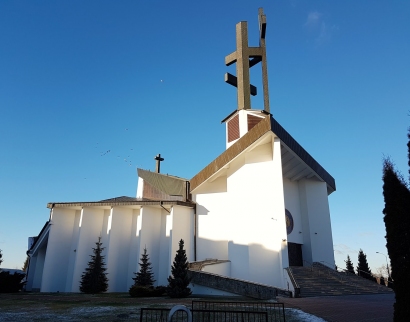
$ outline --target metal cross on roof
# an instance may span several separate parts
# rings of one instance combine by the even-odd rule
[[[159,173],[160,173],[160,162],[165,160],[163,159],[165,158],[161,158],[161,154],[157,154],[159,155],[155,156],[154,160],[156,160],[156,172]]]
[[[262,76],[264,100],[264,110],[270,112],[269,104],[268,85],[266,50],[265,38],[266,32],[266,17],[263,12],[263,8],[259,8],[259,28],[260,32],[259,47],[248,47],[248,37],[247,22],[245,21],[239,22],[236,26],[236,51],[225,57],[225,61],[226,67],[236,62],[236,69],[237,77],[227,72],[225,75],[225,82],[237,87],[238,110],[245,109],[251,109],[251,102],[250,95],[256,96],[257,92],[257,88],[250,84],[250,76],[249,69],[257,64],[257,63],[262,62]]]

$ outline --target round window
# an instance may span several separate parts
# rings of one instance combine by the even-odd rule
[[[291,234],[291,231],[292,233],[294,227],[294,223],[293,218],[290,212],[286,209],[285,209],[286,227],[287,231],[287,235]]]

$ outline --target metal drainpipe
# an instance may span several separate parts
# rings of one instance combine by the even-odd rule
[[[193,209],[194,209],[194,260],[196,263],[197,259],[197,219],[196,206],[196,202]],[[190,197],[190,181],[186,181],[185,184],[185,201],[192,201]]]
[[[197,259],[197,218],[196,207],[196,203],[194,206],[194,260],[196,263]]]

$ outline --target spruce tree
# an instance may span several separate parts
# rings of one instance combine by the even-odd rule
[[[410,291],[409,293],[410,285],[410,191],[406,181],[395,169],[394,165],[389,159],[385,159],[383,166],[383,192],[385,204],[383,211],[386,230],[386,245],[391,264],[391,278],[389,278],[389,287],[394,288],[396,301],[394,305],[394,321],[406,321],[410,315]],[[409,175],[410,173],[410,127],[408,133],[408,155]]]
[[[187,296],[191,295],[191,290],[188,286],[190,282],[190,278],[188,276],[188,263],[186,255],[186,251],[184,249],[184,241],[181,239],[179,243],[179,248],[177,251],[175,258],[171,267],[171,271],[172,275],[168,277],[168,282],[167,293],[170,297],[177,298],[187,297]]]
[[[22,271],[27,272],[27,270],[29,262],[29,256],[27,256],[23,264]]]
[[[367,257],[364,253],[362,249],[360,249],[358,255],[358,265],[356,269],[357,269],[357,274],[362,277],[370,280],[374,281],[374,277],[373,277],[367,261]]]
[[[346,270],[349,272],[353,274],[355,274],[354,269],[353,263],[352,263],[349,255],[348,254],[347,259],[345,262],[346,262]]]
[[[104,256],[100,255],[104,249],[101,242],[101,236],[96,243],[96,248],[92,248],[94,255],[90,255],[91,259],[84,273],[82,274],[80,284],[80,291],[84,293],[94,294],[99,293],[106,292],[108,288],[108,279],[105,272],[106,270],[104,260]]]
[[[135,277],[133,278],[135,287],[136,286],[149,287],[153,286],[153,285],[155,281],[153,277],[152,268],[146,248],[144,248],[144,252],[141,257],[140,262],[140,269],[138,273],[134,273]]]
[[[380,279],[380,285],[385,286],[385,280],[383,276],[381,274]]]

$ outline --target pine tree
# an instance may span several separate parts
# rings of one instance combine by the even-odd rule
[[[175,258],[171,267],[171,271],[172,275],[168,277],[168,283],[167,292],[170,297],[177,298],[187,297],[187,296],[191,295],[191,290],[188,286],[190,282],[190,278],[188,276],[188,263],[186,255],[186,251],[184,249],[184,241],[181,239],[179,243],[179,248],[177,251]]]
[[[1,265],[3,261],[2,258],[3,254],[2,256],[2,251],[0,248],[0,265]]]
[[[410,191],[407,183],[403,177],[396,171],[393,164],[389,159],[385,159],[383,166],[383,192],[385,204],[383,211],[386,230],[386,245],[391,264],[391,278],[389,278],[389,287],[393,288],[395,292],[396,303],[394,305],[394,321],[406,321],[410,315],[410,292],[408,291],[410,288]],[[410,127],[408,133],[408,155],[409,175],[410,173]],[[391,284],[392,280],[394,280],[394,284]]]
[[[385,286],[385,280],[383,276],[381,274],[380,279],[380,285]]]
[[[80,291],[84,293],[94,294],[104,292],[106,292],[108,288],[108,279],[105,272],[106,270],[104,260],[104,256],[100,255],[104,249],[101,242],[101,236],[96,243],[96,248],[92,248],[94,255],[90,255],[91,259],[84,273],[82,274],[80,284]]]
[[[27,272],[27,270],[29,262],[29,256],[27,256],[23,264],[22,271]]]
[[[136,286],[149,287],[153,286],[154,282],[152,268],[146,248],[144,248],[144,252],[141,257],[140,262],[140,269],[138,273],[134,273],[135,277],[133,278],[135,287]]]
[[[347,259],[345,262],[346,262],[346,270],[349,272],[353,274],[355,274],[354,269],[353,263],[352,263],[349,255],[348,254]]]
[[[360,249],[358,255],[358,265],[356,269],[358,275],[364,278],[374,281],[374,276],[373,278],[372,273],[368,265],[366,253],[365,255],[362,249]]]

